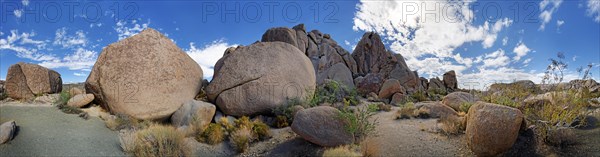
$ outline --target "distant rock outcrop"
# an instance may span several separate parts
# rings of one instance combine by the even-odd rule
[[[85,87],[87,92],[94,94],[96,103],[99,104],[114,114],[120,113],[128,115],[137,119],[154,120],[159,120],[166,119],[180,107],[185,101],[192,100],[201,88],[201,81],[203,77],[203,72],[199,65],[168,38],[157,31],[153,29],[146,29],[138,34],[111,44],[104,48],[85,83]]]
[[[316,85],[316,78],[314,70],[308,58],[292,45],[284,42],[260,42],[247,46],[241,46],[234,49],[228,49],[228,52],[219,60],[215,66],[215,75],[206,90],[209,100],[215,103],[224,114],[236,116],[248,116],[271,112],[275,108],[285,103],[288,99],[297,98],[303,98],[307,95],[313,94],[308,92],[314,90]]]
[[[6,81],[4,87],[8,96],[14,99],[29,99],[33,98],[37,95],[55,93],[62,91],[62,79],[59,73],[57,72],[35,64],[31,64],[20,62],[10,66],[6,77]]]

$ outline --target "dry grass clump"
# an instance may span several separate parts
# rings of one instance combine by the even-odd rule
[[[443,116],[437,121],[441,124],[440,126],[441,132],[447,135],[456,135],[462,133],[466,128],[463,123],[463,119],[460,117],[452,115],[447,115],[449,116]]]
[[[394,119],[409,119],[413,117],[415,117],[415,113],[416,109],[414,106],[414,103],[410,102],[408,103],[406,103],[403,107],[399,109],[395,115]]]
[[[360,143],[361,153],[363,157],[373,157],[380,156],[379,154],[379,150],[380,146],[378,144],[375,140],[371,138],[368,138],[366,139]]]
[[[254,140],[255,137],[250,129],[244,126],[242,126],[233,132],[230,136],[230,142],[233,146],[237,152],[244,152],[248,149],[250,142]]]
[[[360,154],[355,151],[350,149],[349,146],[338,146],[340,147],[332,148],[325,150],[322,156],[325,157],[361,157],[361,154]]]
[[[117,114],[114,118],[110,118],[110,117],[105,120],[105,124],[109,129],[114,130],[120,130],[124,129],[137,130],[148,128],[152,123],[151,121],[141,120],[136,119],[124,114]]]
[[[286,116],[285,116],[280,115],[276,116],[276,127],[279,128],[283,128],[289,126],[289,122],[288,124]]]
[[[265,140],[271,137],[270,127],[258,119],[251,121],[248,117],[244,116],[234,121],[235,125],[230,123],[227,118],[223,117],[215,123],[211,123],[208,128],[201,133],[196,136],[196,140],[213,145],[220,143],[228,138],[231,145],[239,152],[245,152],[251,143],[260,140]]]
[[[123,151],[128,153],[132,153],[133,152],[135,148],[136,132],[133,130],[121,130],[119,133],[119,137],[120,145]]]
[[[382,104],[378,104],[378,110],[380,111],[384,111],[388,112],[391,111],[391,107],[393,106],[389,105],[388,105],[381,103]]]
[[[179,157],[182,156],[189,156],[191,153],[189,149],[184,142],[184,134],[178,131],[172,126],[166,126],[154,124],[146,129],[141,130],[136,133],[136,137],[133,152],[134,156],[147,157],[152,157],[175,156]]]
[[[226,132],[221,125],[214,123],[212,123],[208,125],[210,126],[202,133],[198,135],[200,136],[196,136],[196,140],[200,141],[205,142],[212,145],[217,144],[225,140],[226,134],[225,135]]]

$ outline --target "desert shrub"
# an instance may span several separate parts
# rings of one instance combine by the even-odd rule
[[[243,116],[239,118],[234,121],[235,124],[237,128],[243,128],[241,127],[249,128],[249,129],[253,128],[253,124],[251,120],[247,116]]]
[[[136,138],[133,152],[135,156],[151,157],[174,156],[190,156],[190,151],[186,146],[184,142],[184,134],[179,132],[173,127],[169,126],[157,125],[155,124],[145,129],[141,130],[136,133]]]
[[[62,91],[59,96],[59,99],[54,103],[57,107],[60,110],[65,113],[70,114],[79,114],[83,112],[82,110],[76,107],[68,106],[67,104],[70,98],[70,95],[68,91]]]
[[[361,155],[356,152],[357,151],[352,150],[347,146],[338,146],[340,147],[332,148],[325,150],[322,156],[325,157],[360,157]]]
[[[219,124],[224,128],[225,128],[226,131],[229,132],[233,131],[234,127],[235,128],[233,124],[230,123],[228,118],[226,117],[221,117],[217,123]]]
[[[279,115],[279,116],[276,117],[276,127],[279,128],[283,128],[289,126],[289,123],[287,121],[287,117]]]
[[[239,152],[245,152],[248,148],[250,143],[253,139],[254,138],[250,128],[244,126],[239,128],[232,133],[231,134],[229,138],[231,143],[236,151]]]
[[[544,140],[544,142],[552,146],[564,147],[575,143],[575,136],[570,128],[583,127],[587,125],[586,120],[588,102],[588,98],[574,90],[570,90],[562,93],[560,92],[554,92],[551,96],[553,102],[547,102],[537,105],[527,105],[524,112],[528,121],[535,123],[537,127],[536,134]]]
[[[360,143],[360,150],[363,157],[373,157],[380,156],[379,154],[379,150],[380,146],[378,144],[375,140],[371,138],[368,138],[366,139]]]
[[[576,136],[573,130],[569,128],[562,128],[558,129],[554,129],[548,130],[546,138],[544,139],[545,143],[546,143],[552,146],[559,147],[566,147],[570,145],[576,144],[577,142]]]
[[[133,152],[135,148],[136,132],[133,130],[121,130],[119,133],[119,137],[120,145],[123,151],[129,153]]]
[[[374,113],[364,108],[358,108],[354,110],[350,110],[348,107],[343,109],[338,112],[338,117],[344,122],[346,131],[353,135],[355,143],[357,143],[361,141],[369,135],[373,133],[377,124],[377,120],[369,121],[370,117],[374,115]]]
[[[410,96],[412,99],[417,101],[418,102],[426,101],[428,100],[426,95],[427,94],[421,91],[417,91],[410,95]]]
[[[492,85],[495,90],[496,88],[496,93],[489,93],[481,96],[481,99],[486,102],[517,108],[521,107],[523,100],[532,95],[538,94],[538,90],[537,92],[536,89],[532,89],[524,86],[518,83],[512,83],[508,84],[496,84]]]
[[[375,112],[379,111],[379,104],[368,104],[367,107],[368,112]]]
[[[359,98],[357,90],[353,88],[348,87],[343,84],[336,81],[331,80],[323,85],[317,87],[313,95],[312,95],[307,98],[309,107],[314,107],[326,102],[329,103],[343,102],[344,100],[348,101],[352,105],[359,105]]]
[[[281,116],[286,117],[285,123],[291,122],[293,121],[293,117],[294,107],[298,105],[306,108],[309,105],[305,105],[299,98],[295,98],[291,99],[288,99],[286,103],[286,104],[278,106],[272,110],[272,113],[277,117]]]
[[[267,139],[271,137],[270,131],[270,127],[268,125],[257,119],[253,122],[253,126],[252,130],[254,134],[255,134],[258,139],[262,140]]]
[[[459,107],[459,111],[461,112],[468,113],[468,111],[473,104],[474,106],[474,103],[472,102],[463,102]]]
[[[0,100],[4,100],[4,99],[8,98],[8,94],[6,92],[2,92],[1,94],[0,92]]]
[[[199,141],[207,143],[212,145],[217,144],[221,142],[225,139],[226,135],[225,136],[225,131],[221,125],[220,124],[212,123],[211,123],[206,130],[197,136],[196,135],[196,140]]]
[[[395,119],[408,119],[415,116],[415,113],[414,115],[416,108],[414,107],[414,103],[410,102],[404,105],[396,112],[394,120]]]
[[[114,119],[110,118],[107,119],[105,123],[108,128],[112,130],[116,130],[129,129],[138,130],[148,128],[152,123],[151,121],[141,120],[136,119],[124,114],[117,114]]]
[[[462,133],[466,128],[466,126],[464,126],[461,119],[457,116],[454,116],[450,115],[448,116],[443,116],[437,121],[441,124],[440,127],[441,132],[447,135],[454,135]]]
[[[381,103],[379,104],[378,105],[378,110],[380,111],[384,111],[388,112],[391,111],[391,107],[393,106],[389,105],[388,105]]]

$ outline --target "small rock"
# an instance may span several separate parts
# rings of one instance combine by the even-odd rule
[[[216,109],[215,105],[206,102],[191,100],[184,103],[171,117],[171,123],[176,127],[186,127],[197,128],[201,130],[193,130],[186,132],[189,135],[197,133],[196,131],[200,131],[206,129],[212,120],[212,119],[215,114]]]
[[[16,124],[17,123],[13,120],[6,122],[1,125],[0,126],[0,144],[3,144],[13,139],[15,135],[17,127]]]
[[[405,94],[406,92],[398,80],[394,79],[389,79],[385,81],[381,87],[381,88],[378,95],[379,98],[389,99],[392,95],[396,93],[400,93]]]
[[[70,98],[72,98],[77,95],[81,94],[85,94],[85,92],[81,89],[76,87],[72,87],[74,88],[69,89]]]

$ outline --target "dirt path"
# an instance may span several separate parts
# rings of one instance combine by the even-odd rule
[[[389,112],[380,112],[373,117],[378,119],[379,124],[376,129],[377,133],[373,139],[377,146],[379,146],[378,153],[379,156],[475,156],[468,149],[464,140],[464,135],[448,136],[434,132],[435,127],[438,119],[414,119],[394,120],[394,114],[398,108],[393,108],[393,110]]]
[[[19,127],[19,131],[14,139],[8,143],[0,145],[0,156],[124,156],[119,145],[118,137],[118,133],[110,130],[106,128],[102,120],[95,117],[90,117],[87,121],[75,115],[64,114],[56,108],[48,105],[31,105],[19,106],[2,104],[0,107],[0,121],[15,120]]]

